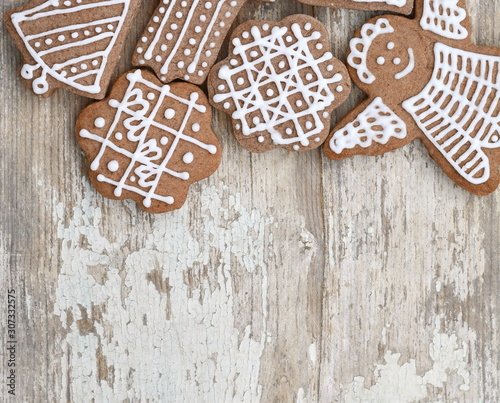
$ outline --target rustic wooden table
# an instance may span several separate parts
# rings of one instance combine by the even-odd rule
[[[34,97],[15,76],[22,59],[2,27],[0,61],[1,98],[0,103],[0,253],[1,329],[7,329],[7,289],[14,289],[17,297],[16,399],[7,396],[8,355],[2,344],[0,400],[25,402],[86,401],[287,402],[295,401],[344,402],[500,402],[500,190],[488,197],[475,197],[455,185],[436,165],[419,142],[378,158],[359,157],[338,163],[325,159],[320,152],[292,153],[279,150],[256,156],[242,149],[230,134],[228,117],[216,112],[213,125],[224,146],[223,162],[217,174],[193,186],[185,206],[178,212],[156,216],[140,212],[134,203],[105,200],[89,184],[73,130],[77,115],[89,101],[61,90],[48,100]],[[343,60],[350,35],[371,13],[305,6],[292,0],[280,0],[275,4],[247,3],[236,23],[253,18],[278,19],[294,13],[306,13],[319,18],[330,30],[334,54]],[[468,0],[477,44],[500,46],[500,4],[495,1]],[[146,0],[116,74],[129,70],[132,48],[155,7],[155,0]],[[348,102],[334,114],[334,123],[363,97],[356,89]],[[2,13],[26,0],[3,0],[0,5]]]

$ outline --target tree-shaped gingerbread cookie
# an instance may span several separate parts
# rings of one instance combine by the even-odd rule
[[[500,183],[499,165],[500,158],[500,48],[474,46],[471,40],[471,28],[464,0],[415,0],[416,15],[414,20],[396,16],[380,16],[364,24],[351,40],[348,58],[349,70],[354,81],[370,97],[343,119],[330,135],[323,149],[330,159],[341,159],[360,154],[377,155],[399,148],[418,138],[423,141],[431,156],[457,184],[478,195],[490,194]]]

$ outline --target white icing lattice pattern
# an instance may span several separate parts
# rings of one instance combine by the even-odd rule
[[[194,112],[203,113],[207,112],[207,107],[198,103],[199,94],[193,91],[187,100],[171,92],[169,85],[159,86],[143,78],[140,69],[127,75],[129,85],[122,100],[111,99],[108,104],[117,111],[111,124],[99,116],[94,123],[95,128],[102,128],[109,124],[105,137],[92,133],[86,129],[81,129],[79,136],[101,143],[100,150],[89,166],[92,171],[109,172],[114,173],[118,171],[121,176],[119,180],[103,173],[97,176],[97,181],[108,183],[115,187],[114,194],[118,197],[122,196],[123,189],[144,196],[143,203],[144,207],[150,207],[153,199],[169,204],[175,203],[172,195],[161,195],[156,192],[160,183],[166,176],[188,181],[190,177],[189,172],[177,172],[169,167],[169,163],[174,157],[180,142],[187,142],[206,151],[210,155],[217,154],[217,146],[203,143],[195,138],[194,134],[200,131],[201,127],[198,122],[191,123]],[[103,167],[102,160],[108,161],[104,157],[107,152],[119,155],[129,162],[126,166],[121,166],[117,160],[111,160]],[[179,128],[165,123],[174,118],[177,113],[184,113]],[[134,152],[118,144],[125,138],[136,146]],[[180,112],[164,106],[178,103],[185,105],[186,111]],[[189,152],[181,156],[185,164],[193,163],[193,154]],[[150,131],[153,130],[165,133],[161,138],[151,136]],[[125,135],[117,130],[121,122],[126,130]],[[147,94],[142,90],[147,87]]]
[[[472,184],[483,184],[490,178],[490,169],[489,160],[483,149],[500,147],[500,57],[484,55],[453,48],[441,43],[436,43],[434,48],[435,66],[432,79],[420,94],[404,102],[403,106],[412,116],[425,135],[462,177]]]
[[[420,24],[423,29],[430,31],[447,38],[459,40],[464,39],[468,37],[468,30],[461,24],[467,17],[466,10],[458,6],[458,0],[424,0],[424,6],[423,13]]]
[[[322,36],[320,32],[313,30],[312,23],[307,23],[302,26],[294,22],[290,28],[277,26],[271,28],[266,22],[262,27],[252,26],[250,30],[233,39],[234,48],[230,56],[228,65],[223,65],[218,72],[218,77],[224,84],[219,85],[213,98],[214,102],[221,104],[225,110],[233,109],[232,118],[239,122],[234,126],[245,136],[258,135],[258,142],[264,142],[264,135],[269,134],[275,145],[292,145],[296,151],[302,146],[309,146],[312,137],[316,142],[320,140],[318,136],[325,128],[325,123],[331,114],[328,110],[335,100],[334,90],[339,94],[345,90],[340,83],[345,79],[341,74],[334,71],[332,54],[323,49]],[[326,66],[327,76],[322,72],[320,65]]]
[[[382,98],[378,97],[373,100],[362,113],[360,113],[356,119],[341,129],[335,132],[329,142],[329,146],[332,151],[339,154],[348,149],[352,149],[358,146],[365,148],[370,147],[373,143],[386,144],[391,138],[402,139],[407,136],[407,131],[406,124],[387,106],[383,102]]]
[[[162,81],[168,82],[175,78],[179,78],[196,83],[202,83],[205,79],[216,58],[223,40],[234,19],[245,0],[161,0],[160,4],[150,22],[136,48],[134,64],[151,66]]]
[[[78,90],[91,94],[97,94],[101,92],[101,80],[106,68],[110,53],[122,28],[130,6],[130,0],[107,0],[98,2],[86,0],[48,0],[39,5],[28,10],[12,14],[11,19],[17,33],[23,41],[30,55],[35,61],[35,65],[25,64],[21,71],[22,78],[33,80],[32,88],[35,94],[41,95],[49,91],[48,76],[52,77],[60,82]],[[89,11],[98,9],[100,17],[89,22]],[[54,28],[39,33],[38,26],[48,25]],[[39,72],[39,77],[35,79],[35,72]],[[92,45],[91,51],[88,45]]]

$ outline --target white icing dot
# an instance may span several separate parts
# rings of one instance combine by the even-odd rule
[[[387,47],[387,49],[391,50],[394,49],[395,45],[395,43],[393,42],[388,42]]]
[[[309,121],[307,121],[305,127],[306,125],[306,129],[310,130],[313,126],[313,123]]]
[[[147,38],[147,37],[143,37],[142,36],[141,41],[145,43],[145,41],[146,43],[148,39]]]
[[[325,119],[329,117],[331,115],[329,113],[325,111],[324,113],[323,111],[323,118],[325,118]]]
[[[180,19],[181,17],[182,19],[183,15],[179,10],[178,12],[176,12],[175,16]]]
[[[150,100],[154,100],[155,98],[155,94],[152,92],[151,92],[147,94],[147,99]]]
[[[306,31],[307,30],[310,30],[312,27],[311,23],[307,22],[309,23],[306,23],[304,27]]]
[[[334,68],[334,66],[332,65],[328,65],[327,67],[327,71],[329,71],[329,72],[333,70]]]
[[[39,47],[41,46],[40,42],[37,42],[33,45],[38,48]]]
[[[190,38],[188,42],[189,42],[190,45],[195,45],[196,43],[196,39],[192,38]]]
[[[178,27],[178,25],[176,24],[171,24],[170,28],[173,30],[176,30]]]
[[[59,35],[58,38],[59,41],[61,42],[65,40],[66,39],[64,35]]]
[[[73,32],[71,35],[72,38],[76,39],[79,35],[79,33],[77,32]]]
[[[287,128],[285,131],[285,132],[287,135],[291,135],[293,132],[291,128]]]
[[[51,45],[53,41],[49,38],[45,40],[45,42],[47,45]]]
[[[220,91],[223,91],[225,89],[225,85],[221,84],[216,88]]]
[[[172,40],[173,38],[173,34],[171,33],[167,33],[166,35],[166,39],[168,40]]]
[[[336,91],[338,92],[342,92],[343,90],[343,86],[340,85],[336,87]]]
[[[270,27],[269,24],[265,23],[262,27],[263,30],[265,31],[269,30]]]
[[[190,152],[187,152],[183,157],[183,162],[187,164],[188,164],[192,163],[194,159],[194,155]]]
[[[84,34],[85,36],[89,36],[90,35],[90,31],[86,30],[85,29]]]
[[[63,4],[68,7],[71,6],[71,1],[64,1],[64,3]]]
[[[167,45],[166,44],[162,44],[160,48],[162,52],[163,51],[166,51],[167,49]]]
[[[160,142],[162,145],[166,145],[168,142],[168,137],[164,136],[162,138],[161,136]]]
[[[97,128],[103,128],[105,125],[105,119],[101,117],[99,117],[95,119],[94,124]]]
[[[149,27],[148,30],[148,32],[153,33],[154,32],[154,28],[153,27]]]
[[[293,39],[291,36],[287,36],[286,39],[287,42],[291,42]]]
[[[319,43],[316,44],[316,49],[319,50],[321,50],[323,48],[323,44]]]
[[[191,54],[191,50],[189,49],[185,49],[184,51],[184,55],[189,56]]]
[[[241,129],[241,125],[240,124],[236,124],[235,127],[236,130],[240,130]]]
[[[245,80],[241,77],[240,76],[237,80],[237,84],[239,85],[243,85]]]
[[[158,56],[155,57],[155,59],[157,62],[161,62],[162,58],[162,57],[158,55]]]
[[[177,63],[177,67],[182,69],[183,68],[185,64],[184,61],[180,61]]]
[[[108,24],[107,26],[108,30],[113,30],[114,28],[115,27],[111,24]]]
[[[101,33],[102,32],[102,28],[100,27],[96,27],[95,30],[97,33]]]
[[[208,9],[210,9],[212,7],[212,3],[210,2],[206,2],[205,4],[205,8]]]
[[[109,162],[107,166],[109,171],[114,172],[116,172],[119,168],[119,163],[115,160],[113,160]]]
[[[160,12],[161,14],[165,13],[165,9],[166,8],[163,7],[159,8],[158,12],[159,10],[159,14]]]
[[[256,125],[260,123],[260,118],[258,117],[254,117],[252,120],[253,123],[256,124]]]
[[[80,66],[82,70],[86,70],[88,68],[87,64],[83,63],[84,64],[80,64],[82,65]]]
[[[266,95],[270,97],[272,97],[274,94],[274,90],[272,89],[267,89],[266,91]]]
[[[78,71],[76,67],[71,67],[70,71],[73,73],[76,73]]]
[[[393,59],[393,63],[396,65],[399,65],[401,63],[401,59],[397,57]]]
[[[143,48],[141,47],[139,47],[136,49],[137,53],[141,54],[143,52]]]
[[[315,140],[316,142],[320,142],[321,140],[321,138],[320,137],[316,137]]]
[[[258,138],[258,142],[263,143],[265,139],[264,136],[259,136]]]
[[[118,140],[122,140],[123,138],[123,134],[119,132],[116,132],[115,134],[115,138]]]
[[[296,152],[297,151],[301,148],[297,145],[294,145],[293,148]]]
[[[296,102],[296,106],[301,107],[303,104],[304,103],[300,100],[297,100]]]
[[[245,39],[249,38],[249,33],[246,31],[242,33],[242,37]]]
[[[175,110],[171,108],[170,108],[165,111],[165,117],[168,119],[172,119],[175,115]]]
[[[379,57],[378,57],[376,61],[377,61],[377,64],[382,65],[386,64],[385,63],[385,58],[381,56]]]
[[[224,109],[228,109],[230,108],[230,104],[229,102],[225,102],[223,105]]]
[[[154,16],[153,18],[153,22],[158,23],[160,20],[158,16]]]
[[[194,123],[192,126],[192,131],[195,132],[199,132],[200,128],[201,128],[199,123]]]
[[[310,81],[311,80],[313,79],[313,75],[311,73],[307,73],[306,76],[306,80]]]

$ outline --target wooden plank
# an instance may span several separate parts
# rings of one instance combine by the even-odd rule
[[[380,402],[391,401],[500,401],[500,324],[499,195],[477,198],[458,188],[442,173],[419,142],[377,158],[360,157],[340,162],[329,161],[318,151],[297,154],[279,151],[254,156],[241,148],[231,136],[227,116],[217,112],[212,123],[224,146],[223,165],[213,177],[192,186],[186,206],[178,212],[154,217],[138,210],[134,203],[105,200],[94,191],[86,178],[83,156],[74,139],[73,127],[79,112],[89,101],[62,91],[45,101],[32,96],[15,76],[22,60],[2,27],[0,61],[0,130],[5,139],[0,146],[0,291],[4,297],[12,287],[17,295],[16,401],[187,401],[191,402],[254,401]],[[343,60],[350,35],[373,13],[310,7],[291,0],[283,0],[275,4],[247,3],[236,22],[254,18],[278,20],[293,13],[309,13],[329,27],[334,54]],[[500,4],[469,0],[477,44],[499,46]],[[132,49],[155,6],[155,0],[146,0],[115,76],[129,69]],[[344,115],[363,97],[356,89],[347,103],[334,113],[333,123]],[[4,0],[0,6],[2,12],[22,4],[24,0]],[[7,378],[6,353],[2,348],[1,380]],[[6,298],[0,314],[2,329],[7,324]],[[1,400],[8,400],[4,386]]]

